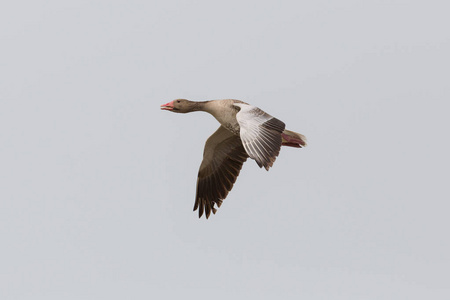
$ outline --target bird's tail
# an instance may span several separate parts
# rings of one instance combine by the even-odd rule
[[[303,135],[292,131],[286,130],[285,129],[282,133],[282,146],[288,146],[292,147],[301,148],[307,145],[306,142],[306,137]]]

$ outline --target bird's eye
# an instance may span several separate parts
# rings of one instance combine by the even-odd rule
[[[177,103],[180,103],[182,101],[178,100],[177,99]]]

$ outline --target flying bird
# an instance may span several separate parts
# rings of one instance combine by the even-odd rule
[[[285,124],[281,121],[258,108],[239,100],[227,99],[196,102],[183,99],[178,99],[160,106],[161,109],[177,113],[187,113],[197,111],[203,111],[213,115],[221,125],[206,141],[202,162],[198,173],[194,211],[198,209],[199,219],[205,213],[207,220],[212,210],[214,215],[218,209],[214,206],[220,207],[235,182],[244,162],[249,157],[257,162],[259,167],[269,170],[279,153],[281,146],[287,146],[299,148],[306,146],[306,138],[301,134],[285,129]]]

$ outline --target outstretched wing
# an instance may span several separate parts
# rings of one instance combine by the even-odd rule
[[[205,145],[203,159],[199,170],[197,182],[197,187],[194,211],[199,209],[199,218],[205,213],[207,219],[211,212],[216,213],[215,203],[219,208],[230,190],[231,190],[242,167],[243,163],[247,160],[248,156],[242,144],[240,137],[233,134],[221,125],[217,131],[208,138]]]
[[[240,127],[240,135],[244,148],[250,157],[256,161],[259,167],[263,167],[267,170],[272,166],[280,150],[282,142],[282,136],[281,134],[285,128],[285,124],[281,121],[268,114],[256,107],[247,104],[235,103],[234,105],[241,108],[236,117]]]

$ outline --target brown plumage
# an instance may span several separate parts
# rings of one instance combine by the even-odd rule
[[[221,125],[218,130],[208,139],[205,145],[204,156],[198,173],[196,197],[195,201],[194,210],[199,209],[200,218],[205,210],[207,219],[210,215],[211,209],[215,214],[216,210],[211,204],[215,203],[220,208],[222,200],[226,198],[227,194],[231,190],[242,167],[243,163],[247,160],[248,156],[239,137],[233,134]]]
[[[249,157],[255,160],[259,167],[264,167],[267,171],[273,165],[282,145],[300,148],[306,145],[306,140],[304,136],[295,132],[285,130],[285,124],[256,107],[251,106],[239,100],[217,100],[198,102],[182,99],[178,99],[161,106],[161,109],[181,113],[186,113],[196,111],[206,111],[215,117],[221,125],[206,141],[203,158],[198,174],[194,211],[198,209],[200,218],[205,213],[207,219],[212,211],[214,215],[218,209],[214,206],[220,207],[223,201],[233,186],[239,174],[243,164]]]

